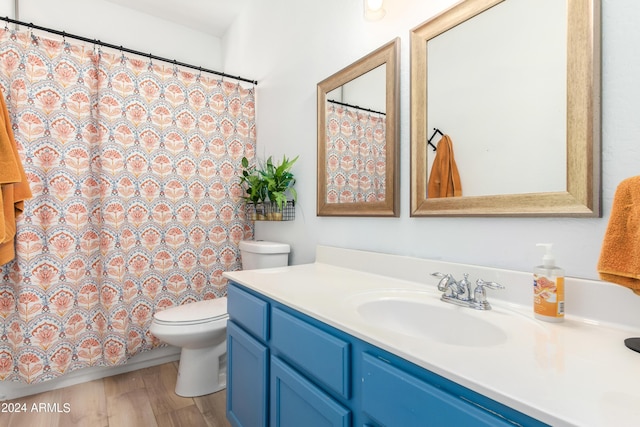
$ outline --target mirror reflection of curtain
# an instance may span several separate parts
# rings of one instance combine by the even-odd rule
[[[253,223],[246,221],[237,178],[243,155],[253,159],[255,148],[254,89],[178,69],[172,64],[101,52],[91,46],[35,37],[28,32],[14,32],[0,29],[0,84],[4,92],[33,198],[27,201],[18,222],[16,259],[1,269],[0,302],[0,354],[0,380],[30,383],[45,381],[83,367],[120,365],[131,357],[161,344],[148,332],[154,311],[227,294],[223,271],[240,269],[238,241],[253,237]]]
[[[338,105],[328,102],[326,107],[327,127],[326,155],[327,163],[327,203],[334,203],[379,202],[385,200],[386,136],[385,115],[366,111],[357,108]]]

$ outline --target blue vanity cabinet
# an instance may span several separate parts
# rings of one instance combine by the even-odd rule
[[[228,330],[228,353],[227,412],[229,420],[234,427],[272,426],[277,427],[348,427],[499,426],[523,426],[540,427],[546,425],[530,417],[337,329],[230,281],[228,299],[230,319]]]

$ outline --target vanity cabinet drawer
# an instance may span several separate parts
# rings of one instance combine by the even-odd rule
[[[363,353],[362,362],[362,410],[378,423],[387,427],[422,427],[426,425],[431,426],[485,426],[489,427],[502,426],[508,426],[513,427],[513,424],[467,401],[443,391],[435,386],[413,376],[376,357]]]
[[[322,427],[351,427],[351,411],[338,403],[314,384],[298,373],[283,361],[276,357],[271,357],[271,408],[270,412],[271,420],[270,425],[274,427],[289,426]]]
[[[283,358],[310,378],[332,391],[347,399],[350,397],[350,374],[351,352],[349,343],[331,335],[312,325],[277,308],[273,308],[272,315],[271,345]]]
[[[229,283],[227,295],[228,307],[227,307],[230,318],[256,337],[265,342],[269,339],[269,303],[243,290],[231,283]]]

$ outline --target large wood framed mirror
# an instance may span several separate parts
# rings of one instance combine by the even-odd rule
[[[317,84],[317,216],[399,216],[399,74],[399,37],[390,42]]]
[[[465,0],[411,30],[411,216],[547,216],[600,217],[600,0]],[[431,197],[427,194],[432,162],[436,154],[428,142],[436,129],[450,137],[463,193],[458,197]]]

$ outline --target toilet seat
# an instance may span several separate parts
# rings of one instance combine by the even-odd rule
[[[224,297],[185,304],[158,312],[154,314],[154,322],[158,324],[173,326],[183,326],[207,323],[228,318],[227,307],[227,298]]]

